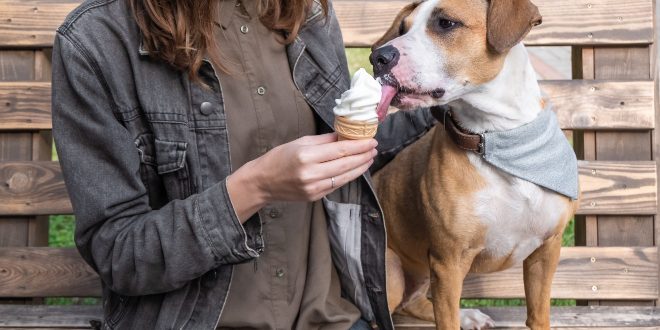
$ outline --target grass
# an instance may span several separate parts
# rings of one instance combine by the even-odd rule
[[[50,217],[49,240],[49,246],[54,247],[74,247],[73,233],[75,228],[75,217],[68,215],[57,215]],[[346,50],[349,65],[349,69],[352,74],[360,68],[364,68],[370,73],[372,73],[372,69],[368,59],[370,53],[370,49],[358,48],[351,48]],[[463,299],[461,303],[462,307],[508,306],[524,306],[524,301],[520,299]],[[57,305],[86,304],[98,304],[100,300],[93,298],[49,298],[46,303]],[[574,221],[571,221],[564,234],[563,241],[563,246],[574,246],[575,239],[574,234]],[[575,306],[575,300],[553,300],[553,306]],[[57,161],[57,155],[53,148],[53,159]]]

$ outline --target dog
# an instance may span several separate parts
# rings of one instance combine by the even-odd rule
[[[387,294],[390,310],[435,322],[437,329],[482,329],[495,326],[491,318],[477,310],[459,310],[464,277],[469,273],[484,273],[501,271],[519,263],[523,264],[527,311],[527,326],[532,329],[550,329],[550,294],[552,279],[558,263],[563,231],[576,210],[578,197],[569,197],[513,175],[494,166],[484,159],[482,133],[512,130],[535,121],[546,105],[522,40],[542,20],[538,8],[528,0],[427,0],[410,4],[399,13],[391,27],[373,47],[370,58],[377,78],[383,86],[383,99],[377,111],[383,117],[390,104],[404,111],[456,103],[458,110],[446,113],[444,127],[437,127],[398,155],[391,163],[374,175],[377,193],[383,205],[388,238],[387,263]],[[575,165],[575,185],[579,195]],[[432,299],[428,299],[429,286]]]

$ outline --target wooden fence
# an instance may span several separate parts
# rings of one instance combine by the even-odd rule
[[[592,328],[660,328],[655,304],[659,301],[659,282],[657,238],[660,226],[656,225],[657,201],[658,133],[656,26],[654,22],[655,0],[535,0],[544,18],[544,24],[533,31],[525,42],[529,46],[572,46],[573,81],[542,81],[541,87],[551,98],[563,129],[572,132],[581,161],[580,174],[583,196],[576,225],[576,247],[564,248],[553,286],[553,298],[578,299],[580,304],[589,306],[553,310],[553,325],[559,327]],[[99,278],[72,249],[47,248],[48,215],[72,213],[58,163],[51,161],[50,57],[54,31],[68,13],[80,3],[76,0],[0,0],[0,300],[9,305],[0,305],[0,327],[49,328],[82,328],[101,315],[97,306],[43,306],[43,297],[94,297],[100,294]],[[411,1],[399,0],[334,0],[347,46],[368,46],[384,32],[399,9]],[[468,277],[465,284],[464,298],[520,298],[524,296],[521,268],[500,273]],[[500,327],[524,328],[524,311],[518,308],[488,309]],[[400,328],[426,327],[418,322],[404,318],[398,320]]]

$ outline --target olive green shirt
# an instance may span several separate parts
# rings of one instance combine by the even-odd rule
[[[259,211],[263,224],[264,252],[255,261],[235,266],[229,293],[219,324],[220,328],[263,329],[310,329],[347,330],[360,316],[358,309],[342,297],[339,280],[331,258],[325,211],[322,202],[280,202],[271,204]],[[229,72],[220,74],[229,134],[231,163],[234,170],[267,152],[274,147],[308,135],[316,134],[315,114],[294,84],[284,45],[278,41],[280,34],[266,28],[260,21],[257,14],[257,0],[220,0],[220,7],[216,32],[223,64]]]

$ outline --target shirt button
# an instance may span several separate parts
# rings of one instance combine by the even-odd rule
[[[274,208],[270,210],[269,215],[272,219],[278,218],[282,215],[281,214],[280,210]]]
[[[258,94],[264,96],[266,92],[266,88],[262,86],[260,86],[259,88],[258,86],[257,92]]]
[[[275,275],[277,278],[281,278],[284,277],[285,273],[286,272],[282,269],[277,269],[275,273]]]
[[[242,25],[240,28],[241,33],[246,34],[249,32],[249,27],[246,25]]]
[[[214,109],[214,107],[212,103],[210,102],[204,102],[200,105],[200,109],[201,113],[205,115],[209,115],[213,113]]]

